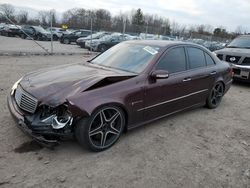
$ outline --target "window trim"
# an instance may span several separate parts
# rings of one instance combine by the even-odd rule
[[[187,55],[185,47],[187,46],[184,45],[180,45],[182,46],[174,46],[169,48],[164,52],[163,53],[159,59],[157,61],[154,66],[153,70],[158,70],[157,67],[157,66],[159,63],[169,51],[170,51],[177,48],[183,48],[185,57],[185,70],[173,73],[169,73],[169,75],[176,75],[181,73],[186,72],[190,69],[188,69],[188,64]]]

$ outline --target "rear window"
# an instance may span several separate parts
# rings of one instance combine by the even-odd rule
[[[197,48],[192,47],[188,47],[187,49],[189,60],[190,69],[200,68],[201,67],[205,67],[206,65],[206,63],[204,53],[203,51]]]
[[[210,55],[209,56],[206,52],[205,54],[206,62],[207,62],[207,66],[210,66],[215,64],[213,60]]]

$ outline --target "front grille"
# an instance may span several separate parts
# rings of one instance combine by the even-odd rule
[[[19,86],[18,86],[15,92],[15,98],[16,102],[20,109],[24,110],[25,111],[30,113],[34,113],[37,107],[38,101],[37,99],[36,99],[26,92]]]
[[[226,61],[231,63],[236,64],[238,63],[241,57],[239,56],[233,56],[227,55],[226,57]],[[235,61],[232,61],[229,59],[234,58],[235,58]]]
[[[245,65],[250,65],[250,58],[248,57],[247,57],[243,60],[242,64]]]
[[[217,54],[217,57],[221,60],[223,60],[223,54]]]

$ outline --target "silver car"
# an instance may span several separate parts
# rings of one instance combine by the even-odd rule
[[[215,51],[215,53],[219,59],[229,62],[232,65],[234,74],[234,79],[237,80],[245,81],[250,82],[250,35],[242,35],[233,40],[226,48],[219,50]]]

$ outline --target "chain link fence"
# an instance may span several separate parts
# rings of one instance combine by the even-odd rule
[[[76,30],[83,29],[91,31],[92,34],[99,31],[103,31],[112,33],[113,32],[117,32],[134,36],[139,37],[136,39],[144,39],[167,40],[177,40],[193,42],[200,44],[206,47],[210,48],[211,45],[217,45],[217,47],[211,47],[210,51],[211,50],[215,50],[218,48],[223,48],[225,44],[231,40],[227,38],[216,37],[212,34],[208,35],[200,34],[196,32],[192,32],[186,29],[173,30],[169,24],[154,23],[148,24],[150,23],[145,22],[139,25],[132,23],[127,19],[114,19],[110,20],[102,19],[96,19],[89,17],[83,17],[72,20],[66,23],[62,23],[62,25],[53,25],[52,22],[46,24],[40,25],[45,29],[53,27],[60,27],[63,25],[67,25],[68,29],[72,30]],[[53,54],[55,49],[59,46],[54,45],[52,30],[51,32],[50,49],[48,49],[48,45],[45,46],[31,37],[25,31],[21,29],[21,31],[30,38],[31,38],[33,42],[48,54]],[[7,18],[10,23],[16,25],[11,19]]]

